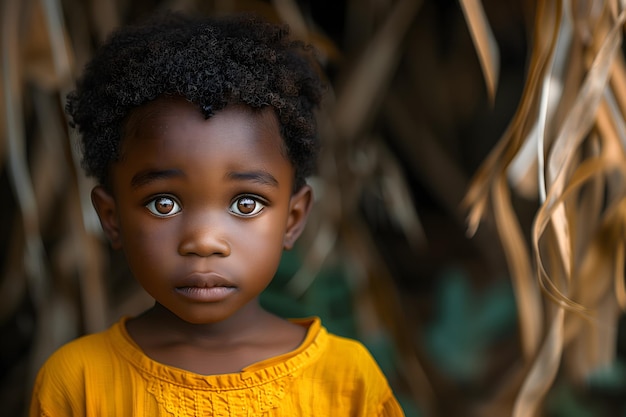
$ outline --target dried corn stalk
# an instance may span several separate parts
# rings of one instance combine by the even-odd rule
[[[615,355],[617,319],[626,305],[624,285],[624,252],[626,209],[626,130],[624,122],[626,107],[626,70],[621,46],[626,14],[623,2],[555,0],[535,3],[535,18],[530,59],[525,87],[517,110],[509,127],[473,179],[465,199],[469,212],[469,230],[472,234],[487,215],[494,217],[508,261],[517,299],[526,366],[526,375],[512,410],[515,417],[533,416],[561,366],[574,381],[580,381],[593,370],[610,364]],[[530,240],[525,239],[511,201],[511,192],[539,201]],[[478,51],[489,51],[494,39],[475,34],[488,33],[476,19],[469,26]],[[488,81],[493,79],[497,71],[483,53],[479,54]],[[467,11],[481,5],[473,1],[461,1]]]

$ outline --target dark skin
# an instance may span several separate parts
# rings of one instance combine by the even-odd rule
[[[282,251],[291,249],[304,228],[312,203],[312,190],[306,185],[293,193],[294,169],[286,154],[275,115],[270,108],[255,111],[244,106],[230,106],[206,120],[196,105],[179,98],[160,98],[133,111],[126,125],[120,160],[111,166],[109,187],[97,186],[92,193],[92,199],[104,230],[114,249],[123,250],[134,277],[155,300],[154,307],[126,323],[130,336],[149,357],[159,362],[204,375],[240,372],[245,367],[294,350],[305,337],[306,329],[267,312],[259,304],[258,297],[271,281],[278,267]]]

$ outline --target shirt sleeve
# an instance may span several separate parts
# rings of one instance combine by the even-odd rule
[[[359,341],[344,338],[332,335],[329,339],[329,347],[321,361],[325,362],[326,378],[337,384],[336,392],[346,392],[346,409],[351,415],[387,417],[404,417],[405,415],[390,386],[387,379],[369,350]]]
[[[83,375],[80,368],[80,362],[67,345],[57,351],[47,360],[39,371],[34,384],[30,402],[29,417],[76,417],[85,415],[83,394],[84,390]]]
[[[390,394],[388,398],[382,403],[379,414],[379,417],[406,417],[399,403],[393,394]]]

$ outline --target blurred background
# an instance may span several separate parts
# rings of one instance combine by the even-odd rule
[[[324,148],[317,177],[310,179],[317,196],[314,214],[297,248],[285,255],[276,278],[261,299],[266,307],[286,317],[320,316],[330,331],[361,340],[376,357],[408,416],[476,416],[539,415],[555,417],[626,416],[626,348],[619,299],[623,277],[623,212],[610,203],[623,201],[621,112],[610,112],[617,141],[610,143],[595,110],[607,84],[618,102],[626,94],[614,62],[622,59],[621,33],[624,20],[617,2],[571,2],[568,20],[574,23],[566,60],[547,60],[558,48],[541,55],[540,45],[556,46],[568,2],[511,0],[272,0],[1,0],[2,79],[0,85],[0,187],[3,197],[0,220],[0,415],[25,416],[34,375],[45,359],[62,344],[78,336],[104,329],[124,314],[137,314],[151,303],[126,270],[122,257],[108,248],[88,198],[93,183],[80,171],[75,132],[68,130],[63,101],[85,63],[111,30],[166,8],[210,15],[249,10],[290,25],[293,33],[316,46],[330,89],[319,121]],[[578,143],[563,160],[574,183],[581,163],[597,155],[621,156],[583,179],[613,178],[574,193],[575,201],[567,204],[570,244],[575,237],[595,245],[571,244],[567,256],[545,257],[546,275],[534,271],[560,233],[546,236],[543,247],[535,232],[549,201],[538,188],[508,186],[506,173],[542,116],[548,114],[546,136],[556,145],[571,112],[580,123],[567,131]],[[594,339],[603,355],[581,371],[560,356],[580,338]],[[542,85],[537,80],[561,75],[561,90],[575,92],[542,114]],[[607,330],[592,337],[584,324],[555,326],[562,311],[578,313]],[[568,299],[579,295],[593,306],[610,305],[610,311],[596,316]],[[594,248],[608,255],[578,266],[576,258]],[[542,346],[557,346],[551,362],[542,362]],[[474,233],[468,214],[479,208],[480,226]],[[483,204],[468,190],[482,189],[492,202]],[[594,218],[578,204],[598,200]],[[525,415],[515,404],[521,397],[532,403]],[[602,296],[586,300],[587,288],[601,288]],[[524,383],[539,371],[536,391]],[[577,112],[582,108],[593,115],[589,122]],[[585,84],[585,74],[592,74],[599,82]],[[522,167],[542,165],[536,158]],[[601,47],[611,41],[612,55]],[[519,237],[517,247],[506,239]],[[568,79],[573,68],[579,76]]]

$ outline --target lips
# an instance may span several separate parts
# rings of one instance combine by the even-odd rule
[[[179,282],[175,289],[176,293],[192,301],[199,302],[218,302],[227,298],[237,290],[236,286],[231,282],[218,274],[212,273],[205,274],[199,273],[189,275]]]

